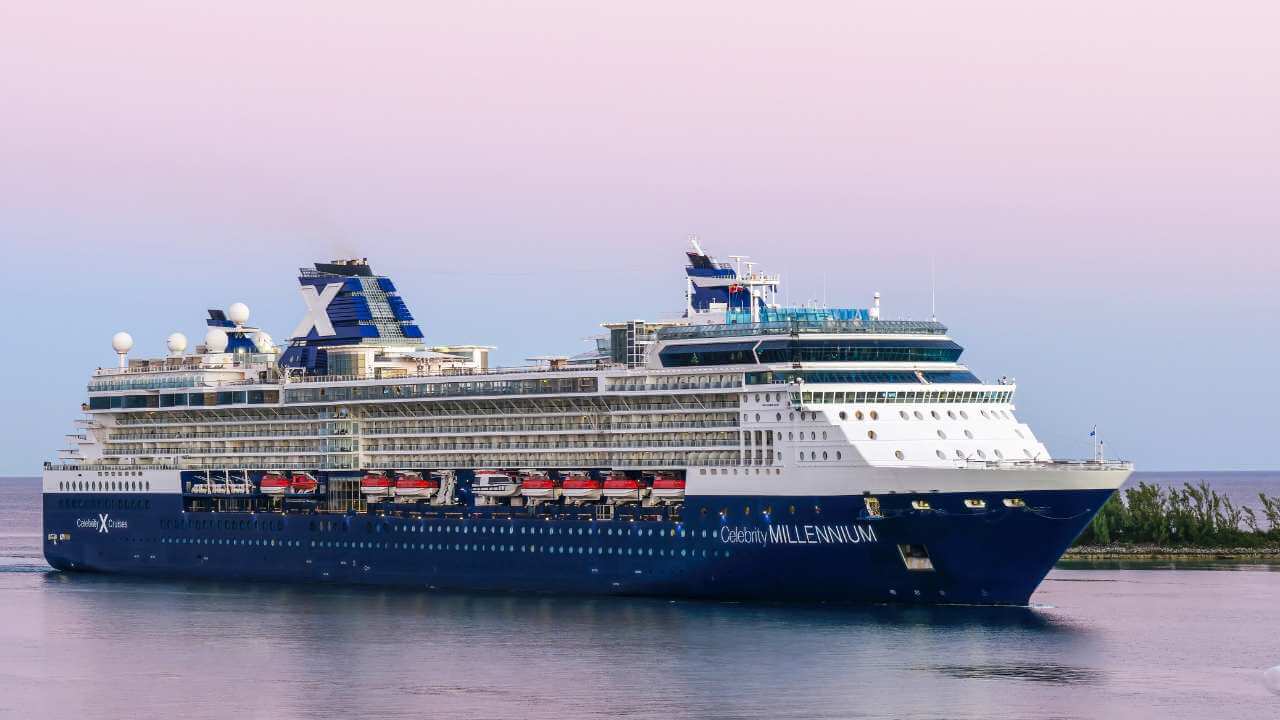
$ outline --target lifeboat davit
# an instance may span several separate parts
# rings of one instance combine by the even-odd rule
[[[523,497],[537,499],[554,499],[560,496],[560,489],[555,481],[545,473],[539,472],[526,472],[521,477],[520,492]]]
[[[397,474],[394,492],[397,497],[414,497],[427,498],[432,496],[440,489],[440,480],[434,477],[424,478],[421,473],[409,471],[402,471]]]
[[[394,485],[392,481],[387,475],[380,473],[368,473],[361,481],[361,493],[368,498],[373,499],[386,497],[392,494]]]
[[[313,494],[317,491],[318,483],[315,477],[308,473],[302,472],[294,473],[290,479],[289,487],[292,494]]]
[[[603,494],[605,498],[617,501],[640,501],[647,492],[646,486],[637,478],[628,477],[625,473],[615,472],[605,479],[603,486]]]
[[[520,494],[521,485],[514,473],[502,471],[481,470],[476,472],[472,484],[473,493],[477,496],[495,498],[509,498]]]
[[[600,500],[602,490],[602,483],[585,472],[570,472],[562,483],[562,494],[564,498],[577,502]]]
[[[260,492],[266,495],[281,495],[285,493],[290,485],[289,479],[282,475],[272,473],[268,473],[263,475],[259,484]]]
[[[671,474],[658,474],[653,478],[651,493],[653,498],[660,501],[669,502],[683,500],[685,494],[686,480]]]

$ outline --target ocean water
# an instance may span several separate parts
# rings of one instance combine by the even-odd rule
[[[454,594],[306,586],[145,580],[53,572],[41,559],[38,482],[0,479],[0,718],[218,718],[551,718],[962,718],[1280,718],[1280,697],[1265,689],[1263,670],[1280,664],[1280,566],[1236,565],[1220,570],[1057,569],[1026,608],[802,607],[635,599]]]
[[[1236,505],[1246,505],[1259,512],[1261,508],[1258,496],[1262,492],[1271,497],[1280,497],[1280,473],[1272,471],[1239,472],[1183,471],[1175,472],[1135,472],[1126,483],[1125,488],[1135,486],[1140,482],[1163,487],[1182,489],[1185,484],[1197,485],[1202,481],[1206,482],[1211,489],[1228,498]]]

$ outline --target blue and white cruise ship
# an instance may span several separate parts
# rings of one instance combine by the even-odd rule
[[[780,280],[742,263],[720,264],[695,244],[688,254],[686,308],[673,320],[608,322],[592,353],[539,358],[528,367],[491,368],[488,345],[430,345],[392,282],[361,259],[320,263],[299,272],[305,317],[282,346],[249,322],[249,309],[241,303],[209,312],[207,334],[192,352],[179,332],[169,336],[167,357],[131,359],[132,340],[126,332],[112,338],[119,364],[94,371],[70,447],[43,471],[45,556],[55,569],[144,575],[394,585],[421,589],[616,594],[789,601],[1026,604],[1043,577],[1132,469],[1126,462],[1059,462],[1015,415],[1013,383],[985,383],[959,362],[962,349],[939,322],[881,319],[879,295],[868,309],[782,306],[777,300]]]

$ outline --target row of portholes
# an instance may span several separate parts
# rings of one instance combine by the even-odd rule
[[[818,440],[817,435],[815,431],[810,431],[810,440]],[[787,440],[794,440],[795,438],[792,432],[787,432]],[[823,440],[827,440],[828,436],[827,432],[823,430],[821,438]],[[804,433],[802,430],[799,434],[799,439],[803,441],[804,439]],[[777,439],[781,441],[782,437],[781,432],[777,432]]]
[[[817,412],[800,412],[800,421],[817,421]],[[793,422],[796,418],[796,414],[793,412],[788,414],[788,419]],[[775,413],[776,421],[782,422],[782,413]],[[762,421],[759,413],[755,413],[755,420],[758,422]],[[744,413],[743,418],[744,421],[749,420],[748,415]],[[845,414],[841,412],[842,420]]]
[[[739,474],[738,468],[733,468],[731,473],[729,468],[709,468],[709,475],[727,475],[731,474],[736,475]],[[772,468],[772,474],[781,475],[783,471],[779,468]],[[708,469],[704,468],[699,470],[699,474],[708,474]],[[752,468],[744,468],[744,474],[751,474]],[[770,474],[770,468],[763,468],[763,474]],[[754,468],[756,474],[761,474],[761,468]]]
[[[311,540],[309,546],[313,548],[337,549],[446,550],[507,552],[517,552],[517,545],[504,544],[440,543],[420,543]],[[519,552],[532,553],[633,556],[708,557],[708,550],[673,549],[656,548],[624,548],[583,546],[519,545]],[[268,547],[301,547],[301,542],[292,540],[225,538],[161,538],[162,544],[230,545]],[[732,554],[727,550],[712,550],[709,556],[729,558]]]
[[[808,460],[819,460],[817,451],[810,451]],[[842,453],[839,451],[834,451],[834,460],[842,460]],[[827,451],[823,451],[821,454],[821,460],[829,460],[829,455]],[[799,459],[802,461],[806,459],[804,451],[799,452]]]
[[[59,491],[141,491],[150,489],[150,481],[73,481],[67,482],[59,481]]]
[[[995,410],[989,411],[982,409],[981,413],[983,417],[990,419],[1002,418],[1009,419],[1014,419],[1004,411]],[[853,413],[853,417],[860,421],[866,418],[873,420],[879,420],[879,415],[876,410],[871,410],[866,415],[859,409]],[[925,419],[923,412],[918,410],[911,412],[900,410],[899,415],[904,420],[916,419],[921,420]],[[971,419],[966,410],[955,411],[949,409],[946,413],[949,419],[955,420],[959,419],[966,420]],[[942,420],[942,415],[936,410],[932,410],[929,415],[935,420]],[[840,411],[838,415],[841,421],[847,420],[849,416],[846,411]]]
[[[127,471],[97,471],[98,476],[142,476],[142,471],[129,470]]]
[[[274,547],[301,547],[301,541],[251,538],[189,538],[161,538],[162,544],[188,544],[211,545],[232,545]]]
[[[961,449],[956,449],[954,452],[956,459],[963,460],[973,459]],[[999,449],[992,449],[991,456],[998,460],[1006,459],[1004,453]],[[988,453],[982,449],[977,449],[974,453],[978,459],[983,460],[989,459]],[[937,458],[941,460],[946,460],[948,455],[941,449],[935,451]],[[905,460],[907,455],[901,450],[896,450],[894,454],[898,460]],[[1022,450],[1027,459],[1033,459],[1034,455],[1030,449],[1024,448]]]

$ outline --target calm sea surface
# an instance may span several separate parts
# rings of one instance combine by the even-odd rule
[[[606,718],[1280,718],[1280,697],[1266,690],[1261,673],[1280,662],[1280,566],[1237,565],[1227,569],[1055,569],[1027,609],[790,607],[630,599],[518,597],[255,584],[155,581],[56,573],[42,563],[38,482],[0,478],[0,718],[156,718],[239,720],[250,718]],[[1280,475],[1241,480],[1279,488]]]

